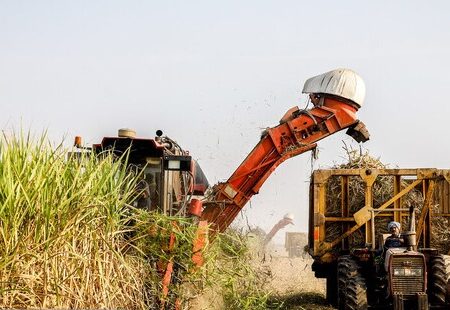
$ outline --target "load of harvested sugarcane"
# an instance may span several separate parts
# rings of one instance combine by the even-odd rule
[[[390,168],[388,164],[383,163],[380,159],[370,155],[368,151],[364,151],[352,149],[345,146],[344,149],[346,152],[347,157],[344,163],[336,164],[330,169],[386,169]],[[331,176],[327,183],[326,192],[326,215],[331,217],[334,216],[342,216],[341,200],[342,198],[342,178],[335,176]],[[431,246],[440,249],[445,255],[450,249],[450,229],[447,217],[433,216],[432,221],[433,232],[431,235]],[[362,178],[358,176],[352,176],[348,178],[348,193],[347,197],[348,201],[349,216],[351,216],[365,205],[365,192],[366,184]],[[392,197],[394,192],[394,176],[386,175],[382,175],[377,177],[372,187],[373,207],[378,208]],[[400,208],[408,208],[412,206],[418,209],[416,221],[419,219],[424,205],[425,197],[420,189],[414,188],[401,198],[400,203]],[[339,237],[342,233],[342,223],[331,222],[326,224],[326,231],[327,241],[331,241]],[[393,220],[393,214],[382,216],[378,216],[375,221],[375,231],[378,233],[388,233],[387,224]],[[349,236],[349,243],[355,247],[364,245],[365,240],[363,228]],[[402,217],[402,229],[408,229],[408,216]],[[402,179],[400,183],[400,188],[405,188],[410,184],[410,180]],[[436,202],[431,205],[432,213],[439,211],[439,206]]]

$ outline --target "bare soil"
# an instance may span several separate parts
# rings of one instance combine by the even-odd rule
[[[269,290],[272,292],[270,300],[272,305],[283,303],[282,309],[324,309],[322,310],[334,309],[325,301],[325,279],[316,279],[311,269],[312,259],[306,254],[302,257],[289,258],[284,250],[279,249],[272,249],[266,257],[266,264],[270,269],[272,274],[270,283],[268,285]]]
[[[325,279],[316,279],[311,269],[312,259],[306,254],[302,257],[289,258],[287,252],[281,247],[273,247],[266,250],[266,254],[255,252],[253,263],[256,268],[263,271],[268,274],[267,283],[264,288],[268,290],[270,294],[268,309],[279,309],[281,304],[281,309],[286,310],[290,309],[299,310],[299,309],[306,310],[312,309],[325,310],[335,309],[329,305],[325,299]],[[190,302],[189,309],[200,310],[220,310],[225,309],[219,293],[211,291],[207,291]]]

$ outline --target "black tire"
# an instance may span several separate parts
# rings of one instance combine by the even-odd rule
[[[450,255],[444,255],[444,258],[446,266],[447,277],[446,294],[446,299],[448,304],[450,304]]]
[[[447,285],[449,278],[449,274],[447,273],[447,269],[445,257],[442,255],[435,255],[430,258],[429,268],[428,275],[428,288],[429,302],[433,305],[441,306],[446,304],[447,294]]]
[[[346,255],[338,258],[337,269],[337,305],[339,310],[345,310],[347,302],[347,287],[350,282],[352,278],[359,274],[358,270],[359,266],[350,255]]]
[[[349,280],[346,291],[347,293],[345,309],[348,310],[368,310],[367,289],[365,279],[359,274]]]

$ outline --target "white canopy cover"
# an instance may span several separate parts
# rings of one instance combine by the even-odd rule
[[[365,97],[365,83],[359,75],[352,70],[348,69],[337,69],[308,79],[305,83],[303,89],[302,93],[324,93],[339,96],[352,101],[359,107],[362,107]]]

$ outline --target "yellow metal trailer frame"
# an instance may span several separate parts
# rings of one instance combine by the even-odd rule
[[[372,240],[373,234],[372,216],[387,216],[382,211],[386,209],[392,209],[390,213],[394,220],[401,222],[402,218],[409,215],[402,207],[402,197],[414,190],[422,193],[424,202],[417,226],[417,238],[419,247],[429,248],[432,232],[432,217],[438,216],[450,218],[450,170],[444,169],[331,169],[327,170],[317,170],[313,172],[310,185],[309,239],[309,252],[318,263],[331,263],[337,259],[335,252],[342,250],[349,250],[347,238],[364,226],[365,242],[369,244],[375,244],[376,240]],[[326,216],[327,192],[327,183],[331,177],[339,177],[341,186],[339,216]],[[392,196],[374,210],[373,203],[373,185],[380,176],[391,176],[393,180],[393,189]],[[364,205],[361,205],[358,211],[351,215],[349,211],[349,181],[350,177],[360,177],[364,184]],[[342,233],[331,241],[326,241],[326,223],[339,223],[342,227]]]

